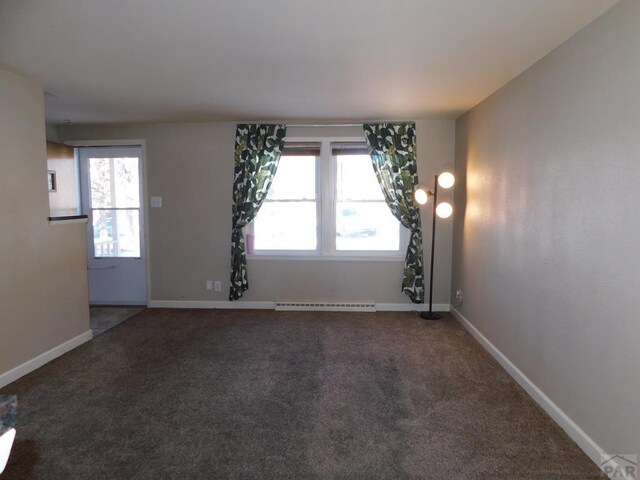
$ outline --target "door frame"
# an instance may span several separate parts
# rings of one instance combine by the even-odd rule
[[[135,147],[139,147],[141,150],[140,166],[142,171],[142,180],[141,203],[143,202],[143,225],[144,245],[146,256],[145,266],[146,282],[146,306],[150,304],[151,280],[150,270],[151,258],[149,243],[149,209],[148,198],[146,158],[146,141],[143,139],[131,139],[123,140],[91,140],[65,141],[64,144],[75,148],[86,147],[124,147],[128,146]],[[78,157],[75,161],[79,162]]]

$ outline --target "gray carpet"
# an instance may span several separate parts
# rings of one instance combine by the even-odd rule
[[[147,310],[0,391],[18,394],[20,417],[17,442],[3,479],[256,479],[260,478],[393,479],[602,479],[598,469],[450,315],[440,322],[425,322],[412,313],[334,313],[201,310]]]

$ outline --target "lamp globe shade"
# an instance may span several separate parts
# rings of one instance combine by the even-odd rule
[[[438,177],[438,183],[442,188],[446,189],[450,188],[454,185],[455,181],[455,178],[453,174],[449,172],[442,172]]]
[[[452,205],[446,202],[442,202],[437,205],[436,210],[436,214],[441,218],[447,218],[451,216],[453,211]]]
[[[427,190],[423,187],[422,186],[418,186],[415,191],[414,193],[414,197],[417,203],[421,205],[427,204],[428,200],[428,194]]]

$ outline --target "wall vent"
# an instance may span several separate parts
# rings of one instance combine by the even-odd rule
[[[346,311],[359,312],[375,312],[376,310],[375,304],[371,303],[323,303],[301,302],[276,302],[275,310],[280,311],[338,311],[342,312]]]

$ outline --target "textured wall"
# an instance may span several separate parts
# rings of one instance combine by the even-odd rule
[[[163,197],[163,209],[149,209],[149,230],[151,285],[151,299],[156,300],[227,300],[230,264],[231,196],[234,157],[235,123],[185,123],[179,124],[83,125],[64,126],[62,130],[65,140],[97,140],[146,139],[147,190],[149,195]],[[250,289],[243,298],[249,301],[361,301],[410,303],[400,291],[403,262],[288,261],[250,260],[249,267]],[[453,165],[454,147],[454,121],[417,121],[419,175],[422,181],[429,181],[436,171]],[[439,223],[437,243],[437,267],[434,294],[434,303],[449,303],[452,220],[444,220]],[[291,137],[318,134],[345,136],[363,135],[360,128],[324,129],[292,128],[287,131]],[[223,292],[205,291],[206,279],[223,280]],[[423,221],[427,249],[430,236],[429,209],[425,209]]]
[[[2,174],[0,180],[0,375],[90,329],[89,321],[86,267],[85,224],[51,226],[48,221],[49,209],[46,177],[47,169],[43,91],[37,84],[6,71],[0,69],[0,161]]]
[[[461,311],[474,325],[608,453],[637,453],[640,449],[638,394],[640,387],[640,253],[640,187],[640,94],[640,1],[627,0],[612,9],[457,121],[456,128],[456,170],[464,176],[454,197],[459,214],[455,218],[452,290],[463,288],[465,301]]]

